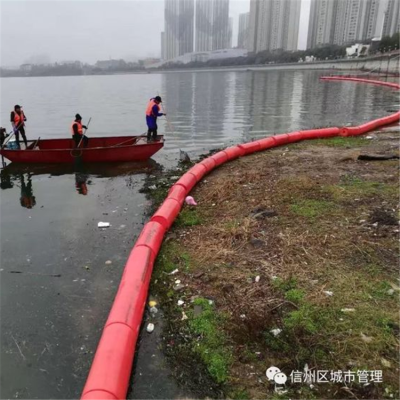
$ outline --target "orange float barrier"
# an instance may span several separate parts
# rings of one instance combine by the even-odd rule
[[[149,248],[152,252],[155,259],[161,246],[164,235],[167,228],[165,224],[162,224],[156,220],[151,219],[151,221],[146,224],[142,230],[136,242],[135,247],[145,246]],[[160,218],[164,213],[165,219],[168,223],[170,217],[167,213],[171,213],[169,208],[166,212],[162,211],[158,214]],[[175,200],[171,200],[171,202],[177,203],[180,209],[179,203]],[[172,216],[174,213],[172,210]]]
[[[197,180],[195,176],[193,174],[189,174],[185,173],[175,184],[176,185],[180,185],[184,187],[186,191],[186,193],[189,193],[193,187],[197,184]]]
[[[171,227],[175,219],[179,213],[181,208],[181,204],[176,200],[167,198],[162,204],[159,209],[155,212],[151,218],[151,221],[160,223],[167,231]]]
[[[130,327],[135,331],[137,324],[141,324],[141,317],[138,321],[137,308],[142,306],[142,302],[143,296],[147,297],[147,290],[144,291],[143,283],[150,277],[154,262],[154,255],[151,249],[146,246],[135,246],[131,252],[129,257],[114,301],[114,305],[111,310],[105,326],[117,323],[122,323]]]
[[[277,146],[276,140],[272,135],[271,137],[265,138],[257,141],[260,145],[260,150],[263,150]]]
[[[172,186],[166,199],[143,229],[127,261],[118,291],[101,337],[82,395],[81,399],[124,399],[128,388],[135,348],[142,319],[155,257],[159,250],[164,234],[171,226],[179,213],[185,197],[201,178],[217,166],[229,161],[250,153],[300,140],[339,136],[351,136],[365,133],[378,127],[391,124],[400,120],[400,111],[393,114],[364,124],[356,127],[330,128],[307,130],[277,135],[252,142],[231,147],[217,153],[191,168]],[[321,77],[325,80],[347,80],[359,82],[366,82],[400,89],[398,84],[354,78],[336,77]]]
[[[238,146],[234,146],[226,149],[224,151],[227,155],[229,161],[235,159],[244,155],[245,154],[243,149]]]
[[[297,132],[293,132],[288,134],[288,143],[292,143],[297,142],[303,140],[303,133],[299,131]]]
[[[215,161],[215,166],[218,166],[228,161],[228,156],[226,152],[225,151],[221,151],[215,154],[210,157],[211,158]]]
[[[171,199],[175,200],[181,205],[182,205],[185,199],[187,192],[185,188],[182,185],[178,184],[174,184],[170,189],[168,193],[167,199]]]
[[[215,160],[211,157],[207,157],[198,164],[201,165],[205,167],[207,172],[208,173],[212,171],[215,168],[216,164]]]
[[[244,154],[245,155],[260,151],[261,149],[260,143],[258,141],[254,141],[249,143],[243,144],[239,144],[238,147],[243,150]]]
[[[276,145],[279,146],[285,144],[289,142],[289,137],[287,133],[283,133],[285,134],[279,134],[274,136],[274,137],[276,141]]]
[[[202,164],[196,164],[185,173],[187,174],[191,174],[194,176],[195,176],[197,182],[201,180],[204,175],[206,175],[207,171],[206,167]]]

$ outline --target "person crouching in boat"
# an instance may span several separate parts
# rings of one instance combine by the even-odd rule
[[[0,128],[0,146],[3,146],[3,144],[5,140],[9,135],[7,133],[5,128],[1,127]]]
[[[10,120],[12,125],[16,140],[18,148],[20,148],[19,134],[21,133],[26,148],[28,147],[27,142],[25,130],[24,128],[25,124],[24,122],[28,120],[27,119],[20,105],[15,105],[14,107],[14,111],[11,112],[10,116]]]
[[[163,113],[160,113],[160,105],[159,105],[162,101],[161,97],[160,96],[156,96],[155,98],[150,99],[146,111],[146,122],[148,127],[147,138],[148,142],[152,140],[150,139],[157,140],[157,117],[162,116],[167,114]],[[153,132],[153,138],[150,137]]]
[[[81,141],[83,141],[83,147],[87,147],[88,142],[88,138],[84,135],[83,130],[84,129],[89,129],[84,125],[82,125],[82,118],[79,114],[75,114],[75,119],[71,126],[71,131],[73,139],[75,143],[75,147],[78,147]]]

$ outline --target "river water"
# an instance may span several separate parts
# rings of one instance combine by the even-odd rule
[[[159,131],[167,136],[165,146],[149,163],[128,163],[120,165],[8,167],[1,173],[1,262],[0,269],[1,299],[1,371],[0,382],[1,398],[78,398],[129,252],[147,217],[148,202],[140,191],[147,177],[162,168],[175,166],[181,149],[194,156],[211,149],[283,132],[319,127],[358,124],[387,114],[398,107],[398,93],[383,87],[345,82],[330,82],[318,81],[323,72],[263,71],[187,72],[155,74],[68,77],[18,78],[1,79],[0,125],[10,128],[9,113],[15,104],[22,104],[27,116],[27,134],[30,139],[64,137],[69,135],[69,128],[75,114],[80,112],[85,122],[92,117],[87,136],[103,136],[140,134],[146,131],[144,113],[148,99],[158,94],[162,96],[169,123],[160,117]],[[129,396],[136,398],[157,398],[176,397],[181,393],[168,374],[168,367],[157,349],[158,342],[143,335],[133,378],[134,385]],[[111,227],[103,230],[96,227],[99,221],[111,222]]]

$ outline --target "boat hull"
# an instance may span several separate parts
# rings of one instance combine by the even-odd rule
[[[48,139],[39,141],[37,146],[33,149],[16,150],[4,148],[0,150],[0,154],[9,160],[14,163],[72,163],[79,157],[84,163],[144,161],[150,158],[163,147],[164,143],[162,135],[158,141],[147,143],[146,139],[135,137],[89,138],[89,147],[76,149],[72,139]]]

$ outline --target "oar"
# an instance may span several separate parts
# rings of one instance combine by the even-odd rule
[[[2,150],[8,142],[9,142],[13,135],[15,135],[15,134],[19,129],[21,127],[22,123],[26,123],[25,122],[21,122],[18,126],[18,128],[13,128],[13,129],[10,133],[6,134],[8,135],[1,148]]]
[[[86,131],[88,128],[91,121],[91,117],[90,117],[88,122],[86,126],[86,128],[82,135],[82,137],[77,147],[78,148],[79,148],[81,143],[83,139],[83,137],[87,136],[85,135]]]

